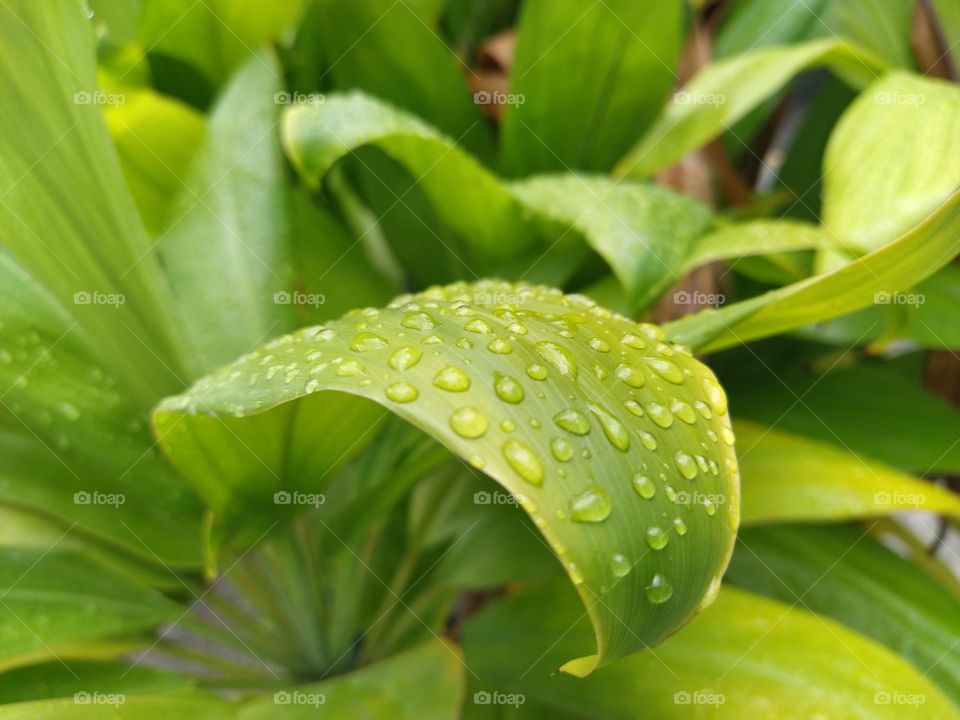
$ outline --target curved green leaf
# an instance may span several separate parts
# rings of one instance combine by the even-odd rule
[[[885,68],[884,62],[862,49],[832,38],[788,46],[758,49],[707,65],[685,85],[646,133],[618,164],[614,171],[617,176],[645,177],[672,164],[725,130],[779,89],[798,73],[817,66],[828,65],[856,85],[867,85]]]
[[[830,235],[814,225],[788,219],[760,219],[724,225],[700,237],[685,260],[684,269],[688,270],[699,265],[721,260],[833,246],[834,242]]]
[[[279,339],[202,380],[182,396],[166,399],[153,415],[160,444],[213,507],[227,513],[245,502],[262,510],[278,490],[317,491],[335,466],[368,436],[384,406],[496,480],[517,497],[562,562],[580,594],[596,630],[597,654],[569,664],[569,671],[585,675],[597,665],[661,640],[711,600],[732,546],[738,515],[738,480],[724,393],[709,370],[681,348],[666,345],[656,326],[636,324],[580,298],[544,288],[487,281],[431,289],[419,295],[402,297],[385,309],[354,312],[324,328],[308,328]],[[678,503],[679,491],[690,491],[691,502]]]
[[[708,352],[757,338],[771,335],[824,319],[828,319],[875,303],[878,295],[906,289],[936,272],[960,252],[960,192],[955,192],[921,223],[894,241],[840,268],[717,310],[702,311],[669,324],[664,328],[671,340],[688,345],[701,352]]]
[[[947,490],[835,445],[795,435],[738,419],[735,424],[742,481],[742,523],[830,519],[834,520],[880,516],[902,511],[921,510],[960,517],[960,496]]]
[[[663,720],[689,720],[692,716],[723,720],[808,720],[815,717],[864,720],[903,720],[906,716],[935,720],[958,720],[960,713],[934,684],[892,651],[834,621],[785,604],[725,586],[713,606],[683,630],[658,647],[602,668],[586,679],[569,678],[552,672],[558,661],[589,643],[589,631],[570,592],[554,582],[492,605],[467,623],[464,638],[466,660],[479,677],[478,684],[489,692],[522,692],[526,698],[581,717],[634,720],[643,707],[643,716]]]
[[[960,184],[960,89],[953,83],[902,73],[893,73],[870,85],[843,114],[829,140],[823,161],[823,224],[854,254],[874,250],[911,229],[939,206]]]
[[[738,546],[725,579],[756,592],[790,603],[800,602],[808,610],[830,616],[886,645],[912,662],[917,669],[931,678],[956,702],[960,702],[960,634],[960,607],[955,597],[920,569],[856,527],[803,525],[748,529],[740,533]]]

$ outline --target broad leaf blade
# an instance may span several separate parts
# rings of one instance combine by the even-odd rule
[[[708,369],[682,350],[662,344],[655,326],[639,326],[585,300],[543,288],[485,282],[434,289],[397,300],[386,309],[357,312],[321,328],[309,328],[278,340],[197,383],[187,394],[166,400],[153,415],[161,445],[215,507],[230,509],[242,498],[262,509],[278,489],[319,487],[334,463],[367,435],[378,414],[369,400],[400,416],[496,480],[517,497],[562,562],[581,595],[596,630],[597,654],[568,666],[576,674],[663,639],[711,599],[731,547],[738,516],[738,480],[723,392]],[[368,424],[351,437],[341,426],[361,408]],[[321,408],[338,427],[317,444]],[[697,489],[696,502],[678,505],[678,490]],[[222,476],[244,484],[225,488]]]

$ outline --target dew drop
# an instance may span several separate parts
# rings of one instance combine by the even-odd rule
[[[606,378],[608,373],[606,369],[599,364],[595,364],[593,367],[594,375],[598,380],[602,380]]]
[[[637,474],[633,478],[632,484],[634,489],[641,498],[648,499],[653,498],[656,492],[656,487],[652,480],[648,477],[641,474]]]
[[[684,376],[682,371],[673,361],[658,357],[646,356],[642,358],[645,364],[661,377],[669,382],[678,385],[684,383]]]
[[[663,405],[656,402],[649,402],[646,407],[647,414],[660,428],[669,428],[673,423],[673,414]]]
[[[443,344],[443,339],[436,335],[429,335],[420,342],[425,345]]]
[[[547,369],[541,365],[534,363],[525,368],[527,375],[532,379],[542,381],[546,379],[548,375]]]
[[[707,404],[700,400],[696,400],[694,403],[694,406],[699,413],[706,419],[710,419],[713,414],[710,408]]]
[[[724,415],[727,411],[727,400],[725,392],[719,384],[711,378],[702,378],[702,385],[707,395],[707,401],[715,413],[719,415]]]
[[[476,318],[469,321],[464,325],[464,329],[470,332],[480,334],[491,334],[493,331],[491,327],[483,320],[479,318]]]
[[[527,327],[522,324],[518,322],[514,322],[507,326],[507,330],[514,335],[524,335],[528,333]]]
[[[487,349],[491,352],[503,355],[512,353],[512,346],[506,339],[500,338],[495,338],[487,345]]]
[[[61,416],[67,420],[72,422],[78,420],[80,417],[80,412],[74,404],[67,402],[62,402],[57,405],[57,409]]]
[[[416,365],[420,360],[422,356],[422,352],[417,348],[410,346],[404,346],[397,349],[393,352],[388,360],[390,367],[396,370],[400,371],[408,369]]]
[[[668,544],[669,536],[660,527],[652,526],[647,529],[645,537],[648,545],[652,550],[662,550]]]
[[[646,343],[638,336],[632,333],[625,333],[620,340],[621,344],[636,349],[642,349],[646,347]]]
[[[587,489],[573,497],[570,504],[570,519],[576,522],[602,522],[609,517],[612,507],[608,492],[594,482]]]
[[[497,395],[502,401],[514,404],[520,403],[524,399],[525,395],[522,385],[514,378],[510,376],[495,372],[495,391]]]
[[[670,410],[675,417],[688,424],[694,424],[696,420],[696,414],[692,406],[682,400],[674,399],[671,403]]]
[[[691,480],[697,476],[698,472],[696,463],[690,455],[682,451],[676,451],[674,458],[675,466],[686,479]]]
[[[471,382],[469,377],[462,369],[448,365],[437,373],[433,381],[434,386],[449,392],[463,392],[469,389]]]
[[[461,349],[468,350],[472,348],[473,344],[470,340],[465,337],[460,337],[455,341],[455,345]]]
[[[426,331],[435,328],[439,324],[433,316],[425,312],[409,312],[401,319],[401,325],[404,327],[421,331]]]
[[[478,409],[472,406],[464,406],[454,411],[449,420],[451,428],[459,435],[466,438],[477,438],[482,436],[486,433],[488,426],[488,421],[484,414]]]
[[[509,419],[502,419],[499,424],[500,428],[505,432],[513,432],[516,428],[516,424],[513,420]]]
[[[627,400],[624,404],[627,409],[631,413],[636,416],[643,416],[644,412],[642,406],[635,400]]]
[[[650,433],[646,431],[639,431],[638,434],[640,438],[642,443],[646,449],[653,451],[657,449],[657,442],[654,436]]]
[[[378,350],[385,348],[388,344],[386,339],[373,333],[367,332],[360,332],[351,341],[349,346],[352,351],[359,352],[364,352]]]
[[[572,445],[564,439],[556,437],[551,440],[551,449],[552,453],[557,460],[561,462],[567,462],[573,457],[574,449]]]
[[[502,447],[503,456],[512,469],[525,481],[536,486],[541,486],[543,482],[543,470],[541,462],[534,452],[525,444],[517,440],[508,440]]]
[[[629,449],[630,441],[627,430],[619,420],[604,409],[598,405],[592,403],[587,406],[590,411],[598,420],[608,441],[615,447],[624,453]]]
[[[310,379],[305,383],[304,390],[305,393],[310,394],[317,392],[321,388],[321,384],[318,380],[314,379]]]
[[[354,377],[365,374],[366,370],[362,363],[352,360],[347,360],[338,365],[337,371],[337,375],[343,377]]]
[[[578,367],[571,353],[565,348],[555,343],[548,341],[540,341],[535,344],[535,349],[546,361],[552,365],[564,376],[572,380],[576,380],[578,373]]]
[[[635,368],[621,363],[616,369],[615,374],[617,378],[630,387],[635,388],[640,388],[644,386],[646,382],[642,373]]]
[[[720,429],[720,436],[723,441],[728,445],[732,446],[735,442],[735,436],[732,430],[729,427],[725,426]]]
[[[390,385],[384,390],[385,394],[390,400],[401,403],[405,403],[415,401],[419,396],[419,392],[413,385],[405,381],[400,381]]]
[[[611,562],[611,569],[615,577],[620,578],[624,577],[632,570],[632,565],[628,559],[622,554],[618,553],[613,555]]]
[[[573,434],[582,436],[587,435],[590,431],[590,426],[588,418],[578,411],[573,409],[567,409],[559,413],[554,417],[554,421],[557,426]]]
[[[589,346],[594,350],[598,352],[605,353],[610,352],[610,347],[608,343],[600,338],[594,336],[589,342]]]
[[[647,597],[653,604],[661,604],[669,600],[672,596],[673,592],[673,587],[662,574],[654,574],[650,584],[645,589]]]
[[[678,517],[673,520],[673,526],[675,531],[678,536],[682,536],[686,534],[688,529],[685,521],[681,518]]]

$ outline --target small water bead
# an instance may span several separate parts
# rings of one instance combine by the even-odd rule
[[[478,408],[471,406],[463,406],[454,411],[450,416],[449,423],[452,429],[459,435],[466,438],[477,438],[483,436],[486,432],[488,428],[488,422],[486,417]]]
[[[407,381],[399,381],[388,386],[384,391],[386,396],[391,400],[401,403],[405,403],[415,401],[419,396],[419,390]]]
[[[661,604],[667,601],[672,597],[673,591],[673,587],[663,575],[656,573],[653,577],[650,583],[645,589],[648,600],[655,604]]]
[[[513,420],[507,419],[502,419],[499,424],[500,428],[505,432],[513,432],[516,428],[516,424]]]
[[[367,332],[360,332],[351,341],[349,345],[350,349],[356,352],[365,352],[383,349],[388,346],[388,341],[384,338],[373,333]]]
[[[512,469],[525,481],[536,486],[543,486],[543,470],[542,465],[538,457],[527,445],[517,440],[510,440],[502,445],[502,454]]]
[[[576,410],[571,408],[560,412],[554,417],[554,421],[557,426],[573,434],[582,436],[587,435],[590,431],[590,423],[586,416]]]
[[[57,404],[57,409],[60,415],[65,419],[71,422],[77,421],[80,417],[80,412],[76,406],[69,402],[63,402]]]
[[[614,416],[598,405],[592,403],[587,406],[590,411],[598,420],[608,441],[619,450],[623,452],[627,452],[630,444],[629,434],[621,422]]]
[[[610,347],[608,343],[600,338],[594,336],[589,342],[589,346],[594,350],[598,352],[605,353],[610,352]]]
[[[676,451],[674,458],[674,462],[677,469],[686,479],[691,480],[697,476],[698,472],[696,463],[690,455],[682,451]]]
[[[695,400],[694,405],[695,409],[706,419],[712,418],[713,414],[710,408],[707,404],[700,400]]]
[[[487,345],[487,349],[492,353],[504,355],[512,353],[513,347],[508,340],[501,338],[495,338]]]
[[[455,345],[459,348],[466,350],[472,349],[473,344],[470,340],[465,337],[460,337],[455,341]]]
[[[709,496],[705,496],[702,500],[702,504],[707,515],[711,517],[715,515],[717,510],[717,506],[716,502],[713,498]]]
[[[561,462],[566,462],[573,458],[574,450],[572,445],[564,439],[556,437],[551,440],[551,450],[554,457]]]
[[[309,352],[306,356],[306,360],[311,363],[319,361],[323,355],[322,351],[316,350]]]
[[[471,384],[470,378],[462,369],[448,365],[437,373],[433,381],[434,386],[449,392],[463,392],[469,389]]]
[[[644,375],[637,369],[625,364],[621,364],[615,369],[615,374],[617,378],[630,387],[635,388],[642,388],[646,383]]]
[[[518,322],[513,322],[507,327],[507,331],[515,335],[524,335],[528,333],[528,328],[522,324]]]
[[[611,562],[611,570],[614,576],[619,578],[625,577],[632,569],[632,565],[628,559],[622,554],[618,553],[613,555]]]
[[[599,364],[595,364],[593,367],[594,376],[599,380],[604,380],[607,376],[607,370]]]
[[[318,380],[314,379],[310,379],[305,383],[304,388],[304,393],[311,394],[316,392],[321,389],[321,384]]]
[[[266,380],[271,380],[277,376],[282,370],[282,366],[276,365],[267,369],[266,376]]]
[[[355,377],[365,374],[366,370],[363,364],[357,361],[351,360],[347,360],[338,365],[337,371],[337,375],[343,377]]]
[[[479,318],[474,319],[469,321],[464,325],[464,329],[470,332],[478,334],[491,334],[493,331],[491,327],[483,320]]]
[[[660,342],[655,345],[654,350],[665,357],[672,357],[675,353],[674,349],[670,345],[666,343]]]
[[[644,415],[643,409],[639,402],[633,399],[625,401],[624,406],[634,415],[640,417]]]
[[[571,561],[567,563],[567,570],[570,577],[573,583],[577,585],[582,584],[584,580],[583,576],[579,569],[575,563]]]
[[[653,401],[646,404],[646,411],[649,417],[660,427],[665,429],[671,427],[674,419],[672,413],[664,405]]]
[[[668,534],[660,528],[655,526],[651,526],[647,530],[645,535],[648,546],[654,550],[661,550],[667,546],[669,538]]]
[[[388,360],[389,366],[395,370],[402,371],[414,367],[420,360],[422,356],[422,351],[417,348],[410,346],[403,346],[396,349],[391,355]]]
[[[706,433],[708,437],[712,442],[716,443],[720,439],[716,432],[712,429],[708,428]]]
[[[694,424],[696,421],[696,414],[692,406],[681,400],[675,399],[671,401],[670,410],[675,417],[688,424]]]
[[[735,436],[732,430],[726,426],[722,426],[720,432],[720,436],[723,441],[728,445],[733,446],[735,442]]]
[[[486,466],[486,461],[481,455],[477,454],[472,454],[468,459],[471,465],[477,469],[481,469]]]
[[[717,463],[713,460],[709,460],[708,466],[711,473],[716,476],[719,474],[719,467]]]
[[[547,369],[541,365],[534,363],[526,367],[526,373],[530,378],[538,381],[542,381],[546,379],[548,375]]]
[[[444,342],[442,338],[436,335],[430,335],[422,339],[421,344],[428,345],[442,344]]]
[[[536,418],[530,418],[529,423],[532,428],[536,429],[540,429],[542,426],[542,424],[540,420]]]
[[[678,494],[674,488],[670,485],[666,485],[664,489],[665,494],[668,500],[673,503],[676,503],[678,499]]]
[[[514,378],[510,376],[495,372],[495,391],[497,395],[502,401],[514,404],[520,403],[525,398],[525,393],[521,384]]]
[[[669,382],[678,385],[684,383],[684,375],[680,368],[672,361],[658,357],[648,356],[644,356],[642,359],[646,365],[661,377]]]
[[[609,517],[612,507],[609,495],[605,489],[595,483],[591,483],[587,489],[572,498],[570,504],[570,519],[576,522],[602,522]]]
[[[313,339],[322,342],[328,342],[332,340],[336,337],[336,333],[331,329],[322,329],[313,335]]]
[[[658,326],[650,323],[640,323],[637,328],[639,333],[652,342],[662,341],[664,338],[663,330]]]
[[[638,336],[632,333],[626,333],[619,339],[622,345],[636,349],[643,349],[646,347],[646,343]]]
[[[534,348],[546,361],[552,365],[564,376],[572,380],[576,380],[578,373],[578,367],[571,353],[565,348],[555,343],[548,341],[540,341],[535,344]]]
[[[688,529],[685,521],[681,518],[678,517],[673,520],[673,524],[674,530],[678,536],[682,536],[686,534]]]
[[[651,451],[656,450],[657,446],[657,442],[654,436],[650,433],[646,431],[638,431],[638,436],[640,437],[641,441],[645,448]]]
[[[727,399],[724,391],[717,381],[711,378],[701,378],[702,386],[707,395],[707,401],[715,413],[719,415],[724,415],[727,411]]]
[[[461,302],[454,306],[454,314],[459,317],[472,317],[476,315],[476,311],[465,303]]]
[[[693,456],[700,470],[705,473],[709,472],[709,466],[706,458],[702,455],[697,454]]]
[[[632,485],[634,489],[641,498],[651,500],[656,494],[656,488],[654,482],[648,477],[642,474],[638,474],[633,477]]]

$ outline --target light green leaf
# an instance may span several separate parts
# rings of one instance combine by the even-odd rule
[[[183,192],[184,184],[183,178],[205,131],[205,121],[202,115],[183,103],[148,89],[123,88],[124,104],[104,107],[108,129],[118,152],[123,173],[147,230],[156,236],[166,226],[173,200]]]
[[[178,387],[179,352],[164,308],[170,294],[126,186],[100,110],[103,103],[123,98],[99,92],[96,84],[92,33],[79,3],[67,0],[36,3],[29,0],[15,0],[0,6],[0,90],[6,110],[0,115],[0,240],[32,277],[45,286],[82,326],[102,362],[119,373],[131,395],[148,400]]]
[[[487,692],[522,692],[526,698],[578,716],[633,720],[641,707],[644,716],[664,720],[686,720],[697,715],[722,720],[808,720],[812,717],[866,720],[902,720],[917,711],[917,716],[934,720],[956,720],[960,713],[937,687],[903,659],[881,645],[827,618],[817,617],[801,609],[725,586],[712,606],[687,627],[656,648],[622,660],[581,680],[552,672],[560,660],[589,643],[589,631],[570,592],[555,582],[491,605],[468,623],[464,638],[466,662],[480,677],[479,683]]]
[[[178,606],[153,592],[133,585],[76,554],[56,550],[46,551],[9,548],[0,548],[0,638],[0,669],[7,669],[59,654],[70,655],[69,647],[100,638],[140,632],[172,619],[179,611]]]
[[[271,696],[253,700],[244,706],[236,716],[237,720],[293,720],[320,716],[342,718],[390,718],[394,720],[419,720],[426,718],[441,720],[458,718],[463,695],[465,667],[457,649],[447,642],[438,639],[353,672],[316,683],[280,691]]]
[[[421,295],[401,297],[385,309],[355,312],[322,328],[308,328],[277,340],[197,383],[187,394],[168,399],[155,411],[154,422],[162,446],[214,508],[231,509],[243,501],[262,512],[281,489],[321,490],[332,467],[370,434],[384,406],[493,478],[516,496],[562,562],[585,604],[596,631],[597,653],[566,666],[577,674],[663,639],[710,600],[731,548],[738,514],[738,481],[723,392],[708,369],[680,349],[662,344],[657,327],[632,323],[581,298],[540,287],[483,282],[430,289]],[[689,486],[698,488],[697,507],[676,505],[676,494]],[[316,432],[326,426],[338,428],[318,442]]]
[[[782,521],[838,520],[886,515],[897,512],[919,510],[960,517],[960,496],[947,490],[835,445],[806,438],[738,419],[735,425],[743,489],[742,522],[747,523],[764,523]]]
[[[689,345],[701,352],[708,352],[834,317],[866,306],[876,301],[877,295],[906,289],[936,272],[960,252],[960,193],[954,193],[935,212],[914,228],[894,241],[840,268],[720,309],[703,311],[671,323],[665,329],[672,341]]]
[[[769,220],[761,219],[723,225],[715,230],[700,237],[685,258],[684,270],[688,270],[699,265],[719,260],[771,254],[799,250],[807,250],[831,246],[834,242],[829,234],[814,225],[788,219]]]
[[[805,609],[832,617],[887,646],[910,661],[916,669],[932,678],[955,702],[960,701],[960,645],[955,641],[960,635],[960,614],[956,598],[921,570],[865,533],[863,529],[851,527],[803,525],[748,529],[740,533],[738,546],[725,579],[748,589],[790,604],[800,602]]]
[[[874,250],[908,231],[940,206],[960,184],[960,88],[951,83],[902,73],[893,73],[870,85],[844,113],[831,136],[824,156],[823,205],[823,223],[853,255]]]
[[[503,123],[500,166],[508,177],[573,169],[606,172],[626,151],[639,132],[650,125],[676,79],[675,71],[681,51],[683,6],[681,0],[668,0],[647,5],[627,0],[608,0],[590,5],[531,0],[523,4],[517,28],[518,39]]]
[[[870,53],[835,39],[827,39],[789,46],[758,49],[707,65],[682,88],[649,130],[618,164],[614,171],[617,176],[645,177],[660,169],[667,167],[730,127],[756,106],[781,88],[797,73],[825,64],[856,86],[867,85],[885,67],[883,62]]]

